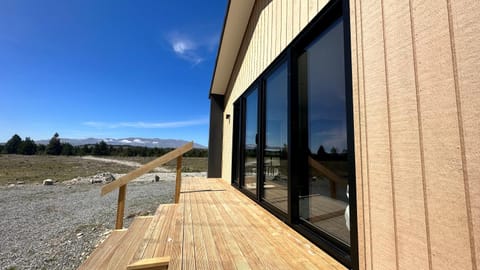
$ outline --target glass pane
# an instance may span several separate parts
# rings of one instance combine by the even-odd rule
[[[300,217],[347,245],[350,245],[349,220],[345,213],[348,205],[347,190],[348,169],[347,162],[347,136],[345,98],[345,81],[343,35],[343,22],[340,18],[318,38],[307,47],[299,59],[299,87],[307,96],[308,153],[308,179],[304,179],[299,200]]]
[[[258,136],[257,132],[258,110],[258,92],[256,88],[246,97],[245,108],[245,139],[244,144],[245,148],[244,158],[245,156],[244,165],[244,188],[252,193],[256,194],[257,165],[257,150]]]
[[[272,74],[266,79],[265,100],[265,138],[264,161],[264,199],[286,213],[288,206],[288,161],[287,157],[288,117],[288,82],[287,65],[283,64]]]

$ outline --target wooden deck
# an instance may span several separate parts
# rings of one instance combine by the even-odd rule
[[[114,231],[110,237],[95,250],[79,269],[125,269],[129,265],[144,259],[170,256],[170,263],[168,269],[347,269],[335,260],[224,181],[219,179],[187,178],[182,181],[182,191],[179,204],[160,205],[154,216],[138,218],[133,222],[128,230]]]

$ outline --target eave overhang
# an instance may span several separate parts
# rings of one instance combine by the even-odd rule
[[[224,95],[227,89],[234,66],[241,46],[255,1],[256,0],[230,0],[228,4],[221,38],[219,48],[218,47],[216,62],[212,77],[209,95],[215,94],[220,95]]]

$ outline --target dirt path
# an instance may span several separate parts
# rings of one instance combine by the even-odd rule
[[[102,158],[90,156],[83,156],[82,158],[84,159],[97,161],[109,163],[115,163],[136,168],[141,167],[143,164],[137,162],[131,161],[119,160],[107,158]],[[169,172],[171,171],[165,168],[159,167],[157,168],[155,168],[154,171],[161,172]]]

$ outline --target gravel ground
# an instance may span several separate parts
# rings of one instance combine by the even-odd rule
[[[108,236],[113,228],[116,211],[117,192],[113,192],[101,198],[100,194],[101,184],[87,184],[89,179],[83,179],[74,183],[58,183],[52,186],[32,185],[0,186],[0,269],[76,269],[99,243]],[[174,173],[157,173],[160,177],[160,182],[152,182],[154,174],[147,174],[142,179],[136,180],[129,184],[127,188],[127,201],[125,211],[125,218],[124,226],[128,227],[134,216],[154,213],[159,204],[172,202],[174,191]],[[184,173],[182,177],[195,176],[204,177],[206,173]]]

